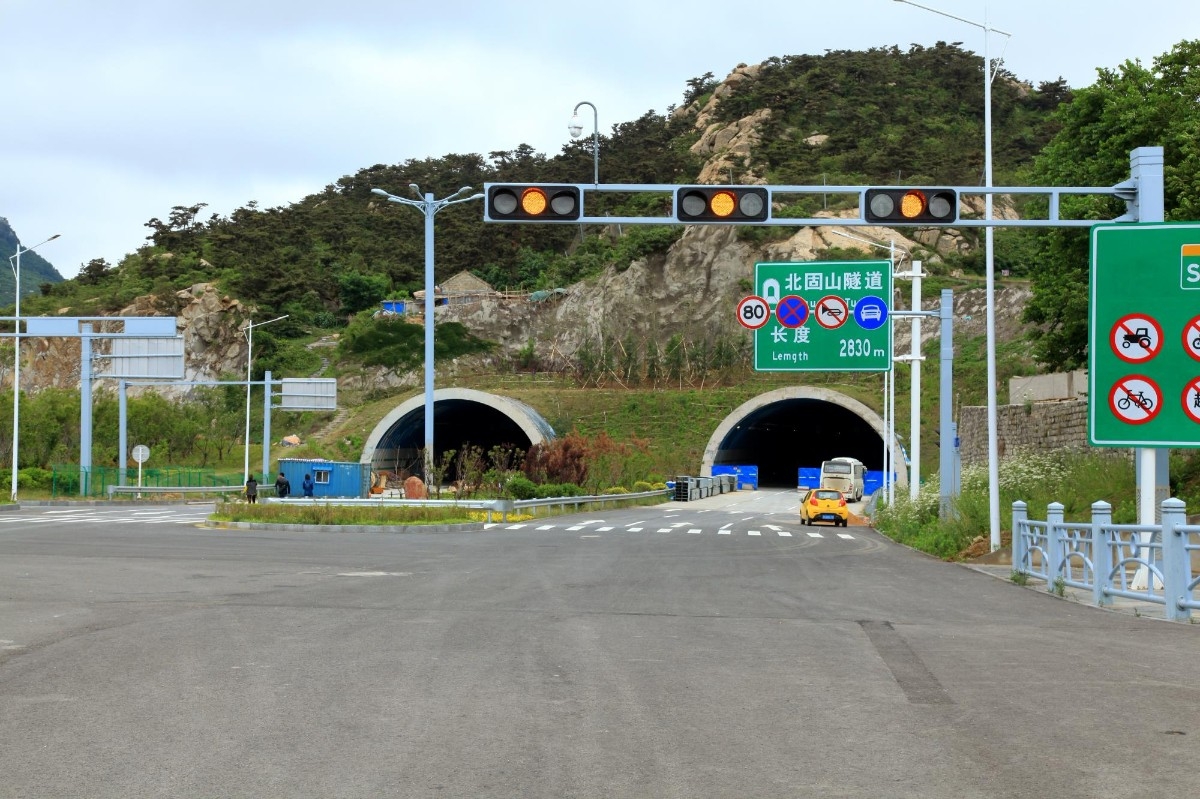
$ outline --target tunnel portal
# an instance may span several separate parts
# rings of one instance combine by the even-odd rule
[[[555,438],[552,428],[534,409],[516,400],[469,389],[443,389],[434,391],[434,461],[439,464],[448,450],[460,451],[467,445],[478,447],[486,454],[497,445],[528,451],[531,446]],[[360,462],[371,464],[371,469],[423,475],[421,450],[424,446],[424,395],[418,395],[402,403],[377,424],[365,443]],[[458,478],[452,462],[443,480],[450,483]]]
[[[868,470],[883,471],[883,420],[865,405],[837,392],[819,388],[791,387],[767,393],[745,403],[728,416],[715,431],[705,452],[702,474],[710,474],[713,465],[757,465],[760,487],[796,487],[799,468],[819,467],[822,461],[837,457],[852,457],[862,461]],[[897,485],[906,485],[905,469],[897,470]],[[899,464],[899,448],[893,448]]]

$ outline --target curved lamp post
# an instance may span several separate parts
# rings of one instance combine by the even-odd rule
[[[425,320],[424,343],[424,436],[425,440],[424,475],[427,485],[432,474],[434,438],[434,309],[435,305],[434,250],[434,215],[447,206],[483,198],[485,194],[479,193],[466,197],[459,196],[473,189],[467,185],[444,198],[436,201],[432,193],[421,194],[419,187],[415,184],[408,185],[418,200],[399,197],[379,188],[371,188],[372,193],[385,197],[388,201],[414,207],[421,211],[425,219],[425,295],[424,310]]]
[[[592,109],[594,120],[593,143],[594,169],[594,185],[598,186],[598,161],[599,155],[598,132],[598,113],[596,107],[591,102],[585,101],[581,101],[575,105],[572,117],[568,125],[568,130],[572,138],[579,138],[583,132],[583,128],[578,116],[578,110],[580,106],[587,105]]]
[[[247,340],[247,368],[244,461],[243,485],[249,478],[250,428],[251,398],[252,337],[252,332],[254,328],[267,325],[288,318],[288,314],[259,323],[250,322],[241,329]],[[264,448],[268,447],[270,443],[263,441]],[[270,386],[265,386],[264,391],[270,391]],[[264,479],[268,476],[264,474]]]
[[[985,292],[986,296],[987,419],[990,547],[993,552],[1001,546],[1000,523],[998,456],[997,365],[995,336],[994,228],[989,224],[985,228],[986,268]],[[993,186],[992,157],[992,109],[991,86],[995,76],[989,50],[989,34],[994,32],[1011,39],[1011,34],[989,26],[987,22],[986,2],[984,6],[984,21],[980,23],[907,0],[895,0],[982,29],[984,36],[984,68],[985,190],[985,221],[990,222],[993,218],[993,196],[990,190]]]
[[[49,242],[59,238],[61,234],[55,234],[31,247],[23,247],[19,242],[15,254],[9,258],[10,266],[14,274],[15,294],[14,329],[14,352],[15,356],[13,390],[13,426],[12,449],[11,500],[16,503],[18,497],[18,464],[19,430],[20,356],[20,302],[21,298],[20,277],[20,259],[23,252],[29,252]]]

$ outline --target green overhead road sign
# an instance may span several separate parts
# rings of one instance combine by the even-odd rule
[[[889,299],[892,295],[892,268],[890,260],[782,263],[757,263],[755,269],[755,291],[770,307],[770,319],[755,331],[755,371],[885,371],[890,368],[892,351],[890,307]]]
[[[1091,231],[1091,268],[1089,322],[1089,442],[1095,446],[1200,447],[1200,224],[1137,224],[1095,225]]]

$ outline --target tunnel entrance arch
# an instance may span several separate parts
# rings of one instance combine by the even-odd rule
[[[517,400],[471,389],[447,388],[434,390],[434,457],[438,463],[448,450],[462,451],[464,445],[476,446],[486,453],[496,446],[511,446],[526,452],[531,446],[556,438],[553,429],[536,410]],[[403,402],[390,412],[374,427],[364,444],[360,460],[376,471],[407,472],[420,475],[423,471],[420,452],[424,445],[425,404],[423,394],[418,394]],[[444,480],[451,481],[457,478],[452,465]]]
[[[884,426],[882,418],[866,405],[841,393],[824,388],[796,386],[779,389],[757,396],[739,406],[720,423],[710,438],[703,457],[702,474],[711,475],[713,465],[758,465],[759,485],[765,487],[795,487],[798,469],[802,467],[819,467],[822,461],[837,457],[853,457],[863,462],[868,470],[883,471]],[[890,448],[895,466],[897,487],[907,487],[907,475],[900,446],[894,440]]]

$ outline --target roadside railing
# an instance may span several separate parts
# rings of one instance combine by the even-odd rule
[[[1013,502],[1013,570],[1028,578],[1044,581],[1049,591],[1060,591],[1067,586],[1091,593],[1096,606],[1110,606],[1115,596],[1163,606],[1166,619],[1189,622],[1192,610],[1200,608],[1196,595],[1200,581],[1195,564],[1200,547],[1200,525],[1187,525],[1186,504],[1175,497],[1161,502],[1161,525],[1113,524],[1111,504],[1101,501],[1092,504],[1090,522],[1066,522],[1062,503],[1050,503],[1045,521],[1029,520],[1026,502]]]
[[[210,494],[240,492],[244,490],[241,485],[185,486],[130,486],[108,485],[106,489],[110,501],[116,494],[131,494],[135,495],[150,494],[156,495],[175,494]]]
[[[457,508],[487,512],[487,523],[493,522],[493,514],[499,514],[502,522],[507,522],[510,513],[547,507],[558,507],[563,513],[568,506],[577,511],[584,505],[602,508],[607,504],[616,508],[623,502],[642,499],[668,496],[668,489],[650,491],[620,494],[548,498],[523,500],[501,499],[471,500],[452,499],[444,500],[415,500],[395,498],[325,498],[293,497],[281,498],[265,497],[260,500],[267,503],[298,504],[317,502],[338,507],[434,507]]]

